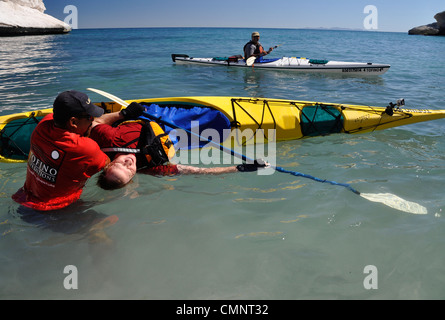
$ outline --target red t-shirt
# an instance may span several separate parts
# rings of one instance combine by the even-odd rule
[[[27,176],[24,186],[12,197],[15,201],[27,207],[43,211],[59,209],[67,206],[79,199],[86,181],[93,175],[103,169],[107,162],[108,158],[106,154],[102,152],[96,142],[89,138],[55,127],[52,113],[41,120],[31,136],[31,147],[28,159]]]
[[[126,122],[116,127],[105,124],[96,125],[91,131],[90,137],[98,143],[101,148],[113,147],[117,147],[136,148],[137,146],[141,131],[142,124],[138,122]],[[141,172],[143,173],[155,175],[174,175],[179,173],[176,165],[163,165],[151,168],[145,168],[146,164],[137,157],[137,169],[143,168]],[[135,141],[128,145],[127,145],[130,141]],[[113,154],[109,154],[111,158]]]
[[[139,137],[141,132],[142,124],[138,122],[127,122],[122,124],[115,127],[105,124],[101,124],[97,125],[92,129],[90,134],[90,138],[97,142],[97,143],[101,148],[114,147],[119,147],[136,148],[137,146]],[[130,141],[135,141],[128,145],[127,145]]]

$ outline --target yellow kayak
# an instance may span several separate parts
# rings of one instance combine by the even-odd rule
[[[176,97],[167,98],[128,100],[128,104],[134,101],[147,105],[156,104],[164,107],[182,105],[185,109],[191,106],[206,107],[218,110],[225,115],[232,124],[232,127],[237,127],[242,130],[248,128],[253,130],[262,129],[277,129],[276,135],[277,141],[300,139],[306,137],[324,135],[335,133],[363,133],[426,121],[440,119],[445,117],[445,110],[408,109],[401,107],[379,107],[290,100],[259,98],[212,97]]]
[[[364,133],[421,122],[445,118],[445,110],[411,109],[405,108],[403,104],[380,107],[305,101],[259,98],[211,96],[152,98],[133,100],[126,100],[127,104],[136,101],[148,107],[148,113],[169,121],[182,128],[188,123],[187,130],[193,130],[194,126],[199,125],[199,134],[208,133],[207,129],[216,129],[221,135],[221,143],[225,144],[227,139],[232,139],[232,143],[241,145],[252,142],[262,142],[290,140],[327,135],[335,133],[347,133],[351,134]],[[26,161],[29,150],[29,141],[31,133],[39,119],[45,115],[52,112],[52,108],[36,111],[10,115],[0,117],[0,161],[7,162],[21,162]],[[108,112],[121,110],[121,105],[115,102],[96,103],[103,106]]]
[[[48,114],[52,113],[52,108],[1,116],[0,117],[0,162],[23,162],[27,160],[28,155],[30,148],[30,138],[32,132],[42,118]]]

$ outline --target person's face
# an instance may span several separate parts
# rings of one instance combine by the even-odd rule
[[[94,119],[95,118],[91,116],[86,114],[85,115],[81,115],[73,117],[76,119],[75,123],[77,128],[76,128],[75,132],[82,136],[86,136],[88,133]]]
[[[133,154],[118,154],[115,158],[108,166],[106,170],[106,179],[109,180],[118,182],[121,185],[125,185],[129,183],[132,179],[136,173],[137,169],[136,164],[136,156]]]
[[[252,40],[254,43],[258,43],[260,38],[260,36],[252,36]]]

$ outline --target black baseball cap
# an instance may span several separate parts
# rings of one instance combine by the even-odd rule
[[[105,113],[103,109],[91,103],[89,97],[85,94],[78,91],[72,90],[60,93],[57,97],[54,102],[53,107],[54,118],[60,119],[64,119],[68,120],[71,116],[77,116],[85,113],[93,117],[99,117]]]

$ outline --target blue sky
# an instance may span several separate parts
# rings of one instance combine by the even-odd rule
[[[437,13],[445,10],[445,0],[427,0],[423,1],[405,0],[337,0],[257,0],[253,1],[235,0],[215,1],[211,0],[65,0],[43,0],[47,9],[46,13],[63,20],[68,16],[63,12],[66,5],[75,5],[78,11],[78,28],[115,28],[138,27],[232,27],[265,28],[338,28],[363,29],[363,22],[369,14],[363,12],[366,5],[374,5],[378,11],[378,31],[406,32],[413,27],[435,22],[433,16]]]

